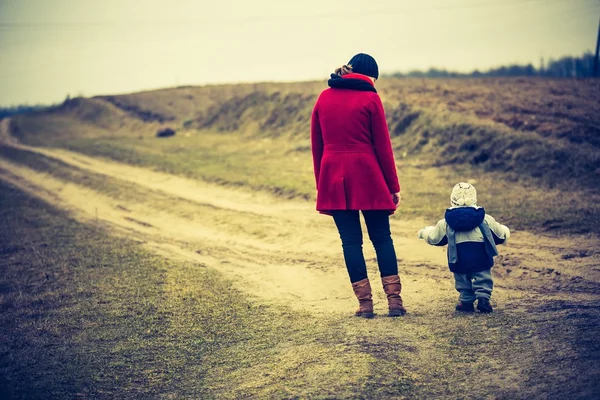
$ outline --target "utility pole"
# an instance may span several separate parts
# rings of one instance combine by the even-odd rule
[[[599,25],[598,32],[596,48],[594,61],[593,72],[593,76],[599,77],[599,72],[598,67],[599,67],[600,47],[600,22],[599,20]]]

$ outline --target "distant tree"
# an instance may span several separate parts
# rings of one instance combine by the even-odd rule
[[[433,78],[448,77],[498,77],[531,76],[568,77],[580,78],[593,76],[593,69],[594,55],[590,52],[586,52],[580,57],[574,57],[568,56],[555,60],[549,59],[547,63],[541,57],[540,64],[540,68],[536,69],[532,64],[522,65],[516,64],[492,68],[484,72],[477,70],[467,73],[461,73],[449,71],[445,69],[431,68],[427,71],[413,70],[405,74],[398,72],[391,75],[395,77],[429,77]]]
[[[18,105],[16,106],[4,107],[0,108],[0,119],[26,113],[43,110],[48,108],[50,106],[44,105]]]
[[[407,76],[412,77],[422,77],[426,76],[426,73],[422,71],[417,70],[413,70],[409,72],[408,72]]]

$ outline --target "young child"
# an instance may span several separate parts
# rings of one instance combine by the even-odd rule
[[[446,210],[444,219],[440,220],[436,226],[429,226],[419,231],[418,236],[431,245],[440,246],[448,245],[448,261],[450,270],[454,273],[455,286],[459,294],[459,302],[456,307],[456,311],[467,312],[474,312],[474,301],[478,299],[477,308],[481,313],[489,313],[493,312],[490,300],[493,288],[491,269],[494,263],[493,258],[497,253],[496,245],[504,243],[510,236],[510,230],[505,226],[500,224],[491,216],[486,214],[484,208],[477,206],[476,190],[471,184],[462,182],[454,186],[450,198],[452,207]]]

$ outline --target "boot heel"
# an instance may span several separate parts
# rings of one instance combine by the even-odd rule
[[[370,312],[362,312],[360,313],[356,313],[355,316],[358,317],[365,318],[369,319],[374,318],[375,314],[376,313]]]
[[[401,310],[396,309],[392,310],[389,310],[388,315],[390,317],[396,317],[403,316],[407,313],[406,312],[405,310]]]

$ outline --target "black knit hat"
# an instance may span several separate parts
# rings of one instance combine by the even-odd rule
[[[378,67],[377,63],[373,57],[367,54],[363,53],[359,53],[351,58],[347,65],[352,67],[352,71],[356,73],[362,74],[368,76],[378,79],[379,73]]]

